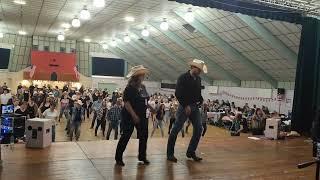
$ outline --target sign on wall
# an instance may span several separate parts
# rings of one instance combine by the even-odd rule
[[[27,72],[25,72],[25,79],[41,80],[64,81],[78,81],[79,79],[79,75],[78,70],[76,64],[76,54],[74,53],[62,53],[56,52],[36,51],[32,51],[31,54],[31,66]]]

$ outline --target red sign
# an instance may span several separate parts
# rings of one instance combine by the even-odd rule
[[[38,51],[32,51],[31,54],[31,64],[32,64],[29,75],[31,79],[40,80],[47,80],[68,81],[78,81],[79,77],[76,64],[76,54],[74,53],[60,53],[56,52]]]

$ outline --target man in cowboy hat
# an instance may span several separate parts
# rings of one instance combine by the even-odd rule
[[[198,157],[195,152],[197,148],[201,135],[202,131],[202,126],[200,114],[199,107],[203,102],[203,99],[201,93],[201,79],[199,76],[202,72],[207,74],[207,68],[204,62],[195,58],[193,61],[189,63],[190,67],[189,71],[183,74],[178,78],[177,82],[175,95],[179,102],[179,105],[176,116],[176,121],[172,129],[168,139],[167,150],[167,160],[174,162],[178,162],[174,155],[174,148],[177,136],[177,135],[183,127],[186,120],[189,119],[193,125],[193,133],[186,155],[189,158],[191,158],[195,161],[201,161],[203,158]]]

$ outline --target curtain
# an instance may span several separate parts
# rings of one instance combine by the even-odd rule
[[[227,11],[244,14],[257,17],[275,20],[283,21],[300,24],[302,21],[302,13],[297,11],[291,11],[283,9],[278,8],[270,7],[260,4],[250,2],[241,0],[168,0],[171,1],[175,1],[181,3],[190,4],[195,6],[204,7],[208,7],[220,9]]]
[[[309,17],[305,17],[302,24],[303,25],[301,35],[300,46],[296,71],[295,91],[294,95],[292,125],[292,129],[301,133],[310,133],[312,123],[315,118],[316,111],[320,109],[319,107],[320,103],[320,58],[320,21],[317,19]]]

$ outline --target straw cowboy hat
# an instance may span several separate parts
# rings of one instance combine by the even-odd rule
[[[207,67],[204,61],[197,59],[192,60],[194,61],[189,62],[189,65],[192,66],[199,68],[202,72],[206,74],[208,72]]]
[[[130,71],[126,77],[129,78],[133,77],[134,76],[145,74],[149,73],[149,70],[142,65],[138,65],[133,67],[132,67]]]

